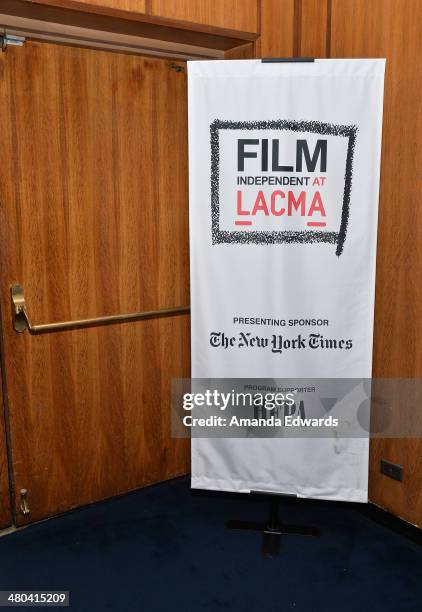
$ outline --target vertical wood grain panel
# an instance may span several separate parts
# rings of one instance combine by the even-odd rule
[[[299,30],[297,35],[298,39],[298,55],[319,58],[327,57],[327,25],[329,17],[329,10],[330,0],[300,0],[300,5],[298,26]]]
[[[422,86],[422,54],[420,28],[422,21],[422,3],[418,0],[373,0],[369,3],[365,0],[332,0],[331,29],[331,57],[387,57],[384,108],[384,121],[378,241],[373,376],[378,377],[422,377],[422,352],[419,347],[422,334],[422,232],[421,179],[422,151],[420,139],[422,124],[420,93]],[[422,524],[422,439],[412,440],[374,440],[371,447],[370,472],[370,500],[413,523]],[[404,483],[396,482],[379,473],[380,457],[404,465]],[[401,410],[398,403],[394,409]]]
[[[79,3],[84,4],[104,7],[117,9],[131,11],[137,13],[146,13],[146,0],[78,0]]]
[[[27,488],[31,513],[28,520],[33,520],[189,471],[189,441],[170,438],[170,378],[189,376],[189,318],[185,315],[33,337],[12,331],[8,286],[19,280],[24,286],[29,311],[35,323],[79,318],[188,304],[187,123],[185,64],[112,53],[31,42],[0,55],[0,130],[4,139],[4,162],[0,167],[1,209],[1,292],[15,488]],[[26,521],[18,512],[18,522]]]
[[[257,42],[257,57],[288,57],[294,55],[295,35],[295,21],[296,17],[295,8],[295,0],[261,0],[260,5],[261,9],[260,16],[260,38]]]
[[[227,59],[253,59],[255,56],[255,43],[247,43],[247,44],[225,51],[224,58]]]
[[[109,8],[124,11],[129,11],[133,13],[146,13],[148,0],[36,0],[38,4],[43,4],[52,5],[60,7],[70,8],[88,11],[90,7]],[[24,0],[26,2],[31,3],[35,0]]]
[[[151,0],[151,14],[157,16],[163,17],[175,20],[180,20],[223,28],[249,32],[257,32],[257,26],[258,22],[257,13],[257,0],[205,0],[194,2],[191,0]]]
[[[0,530],[10,525],[12,521],[10,507],[10,497],[8,471],[8,462],[6,445],[5,426],[3,406],[2,383],[0,377]]]

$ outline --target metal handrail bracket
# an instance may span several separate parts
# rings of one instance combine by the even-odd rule
[[[190,313],[190,306],[184,306],[122,314],[75,320],[35,325],[31,323],[28,313],[25,300],[23,288],[20,284],[13,284],[11,287],[11,295],[13,322],[13,326],[15,331],[20,333],[27,330],[32,334],[39,334],[57,331],[70,330],[131,321],[184,314]]]

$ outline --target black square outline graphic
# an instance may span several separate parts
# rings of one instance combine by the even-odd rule
[[[236,121],[215,119],[210,126],[211,162],[211,204],[212,226],[212,244],[240,243],[245,244],[307,243],[324,242],[332,244],[337,244],[336,255],[341,256],[346,238],[349,216],[353,169],[353,158],[358,128],[356,125],[339,125],[314,121],[267,120],[261,121]],[[327,232],[311,230],[295,231],[232,231],[220,230],[219,177],[220,172],[219,167],[220,156],[219,145],[219,133],[220,129],[245,130],[252,130],[259,129],[286,130],[296,132],[309,132],[318,134],[339,136],[348,138],[342,210],[339,232]]]

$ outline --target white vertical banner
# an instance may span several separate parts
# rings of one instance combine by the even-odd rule
[[[263,63],[259,60],[188,62],[192,361],[192,378],[279,378],[371,378],[377,221],[385,59],[328,60],[305,63]],[[332,437],[281,438],[192,438],[192,487],[239,492],[268,491],[335,500],[367,501],[369,436],[338,440],[334,432]]]

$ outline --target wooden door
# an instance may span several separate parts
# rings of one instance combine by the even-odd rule
[[[0,247],[2,320],[13,477],[17,523],[32,521],[189,471],[189,442],[170,438],[170,382],[173,377],[189,376],[189,316],[181,315],[34,336],[13,331],[9,291],[12,283],[21,282],[33,324],[188,305],[187,121],[185,64],[107,52],[28,41],[22,48],[9,48],[0,57],[0,132],[2,136],[2,162],[0,166]],[[20,510],[19,490],[27,489],[30,514],[25,517]]]
[[[323,3],[315,0],[301,0],[298,23],[300,30],[297,36],[301,55],[313,55],[317,57],[350,58],[381,57],[387,58],[385,82],[383,136],[378,237],[373,376],[381,378],[422,378],[422,353],[419,345],[422,332],[422,244],[421,179],[422,149],[419,142],[422,125],[420,94],[422,86],[422,54],[420,28],[422,21],[422,3],[418,0],[331,0]],[[369,491],[369,497],[372,502],[413,523],[422,526],[422,439],[390,439],[371,440]],[[393,480],[380,473],[381,457],[404,467],[403,483]],[[398,402],[393,408],[399,412],[401,406]]]
[[[2,401],[2,389],[1,376],[0,379],[0,530],[10,525],[12,520],[11,518],[10,495],[8,473],[8,464],[6,442],[5,428],[4,409]]]

